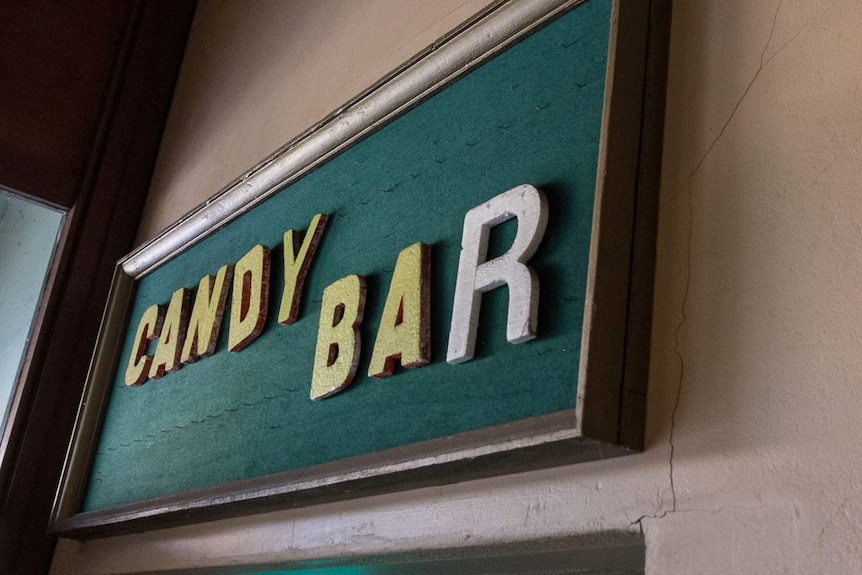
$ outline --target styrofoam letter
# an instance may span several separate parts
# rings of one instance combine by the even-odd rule
[[[174,292],[167,309],[158,343],[149,372],[150,379],[159,379],[167,373],[175,372],[181,367],[180,356],[187,329],[190,290],[186,288],[180,288]]]
[[[300,300],[305,279],[328,220],[328,216],[324,214],[317,214],[312,219],[297,253],[295,247],[299,234],[293,230],[288,230],[284,235],[284,288],[279,312],[278,323],[285,325],[292,324],[297,320]]]
[[[349,275],[331,284],[323,291],[319,328],[312,377],[310,396],[314,401],[334,395],[352,383],[359,363],[361,345],[359,326],[363,318],[366,289],[364,277],[356,275]]]
[[[124,379],[127,386],[135,387],[143,384],[148,378],[152,357],[146,355],[147,342],[156,339],[161,332],[165,311],[163,306],[151,305],[144,313],[140,319]]]
[[[265,246],[258,244],[253,248],[235,264],[228,345],[230,351],[237,352],[242,350],[262,333],[267,313],[270,276],[270,252]]]
[[[390,284],[368,371],[369,376],[377,378],[392,376],[397,361],[405,368],[419,367],[428,364],[430,357],[430,249],[426,244],[416,243],[402,250],[398,257]]]
[[[225,265],[219,269],[216,276],[208,275],[201,279],[196,295],[187,333],[181,356],[182,363],[187,364],[194,363],[201,357],[211,356],[215,351],[224,313],[229,284],[232,276],[233,266]]]
[[[470,210],[465,217],[447,353],[447,362],[451,364],[461,363],[472,359],[475,351],[476,333],[481,301],[481,294],[506,284],[509,291],[507,327],[507,340],[511,343],[521,343],[535,338],[539,296],[539,283],[535,272],[527,264],[541,242],[547,225],[548,211],[547,202],[541,191],[530,185],[522,185],[509,190]],[[490,261],[486,261],[490,229],[512,218],[517,218],[517,232],[511,248],[504,254]]]

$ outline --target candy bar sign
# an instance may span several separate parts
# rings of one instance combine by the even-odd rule
[[[510,291],[505,335],[509,343],[519,344],[536,338],[540,280],[528,263],[542,241],[548,218],[548,204],[542,192],[532,185],[520,185],[470,210],[465,217],[446,361],[453,365],[473,359],[482,293],[506,285]],[[261,334],[266,320],[270,287],[271,256],[268,247],[258,244],[233,265],[220,266],[216,274],[202,277],[191,306],[191,289],[177,288],[167,306],[153,303],[140,318],[125,373],[125,384],[134,387],[159,378],[215,353],[229,291],[232,295],[228,342],[229,352],[241,352]],[[367,376],[380,379],[393,375],[396,363],[405,368],[418,368],[430,363],[430,293],[433,288],[429,246],[418,242],[402,249],[396,261],[377,333]],[[323,292],[315,355],[309,366],[311,373],[310,399],[317,400],[335,395],[353,382],[359,364],[361,330],[367,289],[364,277],[352,273],[330,284]],[[302,238],[292,229],[284,232],[284,282],[277,323],[287,326],[297,321],[304,284],[324,234],[329,215],[316,214]],[[491,227],[516,218],[518,231],[508,252],[486,262]],[[154,355],[146,355],[147,342],[158,339]]]
[[[642,122],[647,110],[660,110],[663,81],[646,70],[658,60],[647,53],[653,14],[651,0],[506,0],[500,2],[264,161],[119,263],[55,511],[54,531],[75,537],[102,536],[438,484],[625,454],[642,446],[650,319],[660,121]]]

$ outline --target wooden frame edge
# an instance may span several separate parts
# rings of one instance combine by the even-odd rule
[[[655,257],[655,234],[663,117],[653,117],[659,109],[663,111],[669,5],[668,0],[632,0],[626,3],[627,9],[620,12],[621,2],[617,0],[608,63],[609,75],[599,165],[583,336],[586,347],[582,349],[579,392],[580,428],[585,436],[635,449],[643,449],[652,300],[652,279]],[[638,208],[647,211],[637,219]]]
[[[244,514],[305,506],[482,478],[623,455],[632,452],[626,448],[579,436],[572,428],[573,410],[568,410],[550,415],[451,436],[305,468],[244,480],[119,507],[58,517],[52,527],[53,532],[74,538],[102,537],[185,524],[222,519]]]
[[[125,322],[129,313],[135,289],[134,280],[125,274],[119,265],[115,269],[107,304],[102,320],[94,356],[91,361],[81,403],[79,407],[72,439],[69,446],[50,521],[50,531],[57,533],[55,527],[60,520],[74,515],[83,497],[84,482],[88,476],[104,414],[110,395],[115,367],[121,348]]]

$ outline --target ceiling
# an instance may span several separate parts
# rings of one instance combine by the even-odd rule
[[[107,99],[113,71],[120,57],[121,47],[134,2],[130,0],[17,0],[0,3],[0,185],[65,208],[72,206],[85,178],[96,138],[101,112]]]

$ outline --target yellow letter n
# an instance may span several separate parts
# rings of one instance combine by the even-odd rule
[[[188,364],[196,362],[199,358],[211,356],[215,351],[224,313],[229,283],[232,277],[233,267],[226,264],[219,269],[216,276],[207,275],[200,280],[181,357],[181,363]]]

